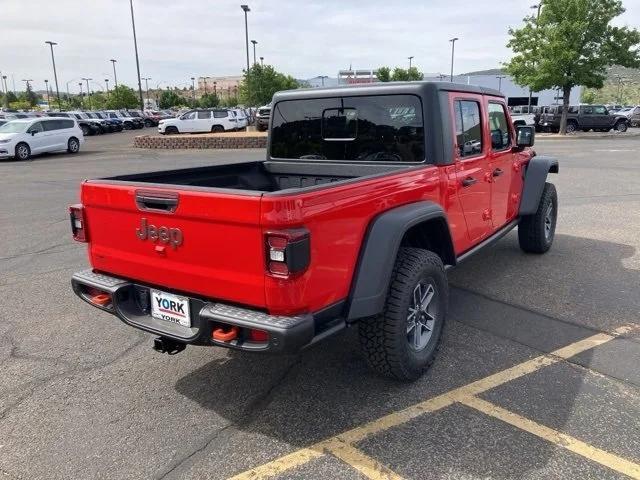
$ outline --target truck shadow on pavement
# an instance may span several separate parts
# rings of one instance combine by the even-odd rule
[[[298,355],[285,357],[253,355],[230,351],[225,358],[213,361],[177,381],[175,387],[179,393],[228,420],[237,431],[257,433],[298,448],[313,443],[466,384],[544,353],[636,320],[640,299],[633,291],[640,284],[638,271],[624,267],[634,261],[635,247],[559,234],[552,250],[544,256],[525,255],[517,247],[517,234],[511,234],[498,244],[451,272],[452,291],[448,323],[439,357],[426,375],[414,383],[406,384],[383,378],[371,372],[358,352],[357,328]],[[457,404],[419,418],[366,440],[360,447],[403,476],[436,478],[456,472],[460,477],[520,478],[530,471],[550,472],[581,472],[587,461],[512,426]],[[494,403],[561,431],[573,418],[588,372],[585,368],[565,363],[535,372],[481,395]],[[594,463],[588,466],[598,479],[611,473]],[[579,363],[587,368],[591,363],[592,349],[581,354]],[[213,451],[224,449],[223,440],[214,439],[209,448]],[[256,466],[249,458],[243,469]]]

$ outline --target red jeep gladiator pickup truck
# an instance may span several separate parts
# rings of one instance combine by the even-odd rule
[[[357,323],[363,351],[370,365],[383,374],[403,380],[416,379],[433,362],[446,317],[448,298],[447,270],[517,227],[520,246],[525,252],[544,253],[553,242],[557,213],[557,196],[554,186],[546,181],[548,172],[558,173],[558,161],[533,153],[534,127],[513,127],[504,98],[497,90],[442,82],[415,82],[287,91],[274,95],[266,160],[147,173],[83,181],[80,204],[69,207],[74,239],[87,243],[91,269],[76,273],[71,280],[75,293],[90,304],[115,315],[126,324],[156,334],[154,349],[175,354],[190,344],[227,347],[252,352],[295,352]]]

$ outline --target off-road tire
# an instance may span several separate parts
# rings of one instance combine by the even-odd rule
[[[518,227],[518,236],[520,248],[525,252],[541,254],[547,252],[550,248],[553,242],[557,220],[558,202],[557,193],[554,185],[546,182],[541,197],[536,214],[523,216],[520,221]],[[550,207],[552,216],[550,225],[548,225],[548,215]],[[548,226],[551,230],[546,230]]]
[[[80,143],[78,139],[74,137],[71,137],[68,141],[68,146],[67,151],[70,153],[74,154],[79,152],[80,148]]]
[[[16,145],[15,150],[15,158],[22,161],[27,160],[31,157],[31,153],[30,148],[28,144],[24,142],[21,142]]]
[[[418,379],[432,364],[439,348],[448,306],[448,283],[442,260],[433,252],[417,248],[400,248],[391,276],[389,289],[382,314],[359,321],[359,334],[361,349],[370,367],[385,376],[404,381],[412,381]],[[425,346],[420,350],[414,349],[408,339],[408,316],[415,289],[421,281],[432,284],[435,291],[432,302],[436,302],[437,310],[431,336]]]

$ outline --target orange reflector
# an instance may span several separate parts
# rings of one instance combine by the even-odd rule
[[[98,304],[96,305],[104,306],[110,303],[111,303],[111,294],[102,293],[101,294],[93,295],[90,299],[91,303]]]
[[[221,327],[214,330],[212,334],[212,337],[214,340],[227,342],[233,340],[237,338],[240,329],[236,326],[230,326],[230,330],[226,331]]]

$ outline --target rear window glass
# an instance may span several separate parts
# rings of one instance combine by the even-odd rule
[[[214,118],[225,118],[228,116],[228,112],[226,111],[214,111],[213,114]]]
[[[271,154],[273,158],[394,162],[421,162],[425,160],[423,115],[421,101],[416,95],[386,95],[382,96],[360,96],[281,101],[272,110]]]

